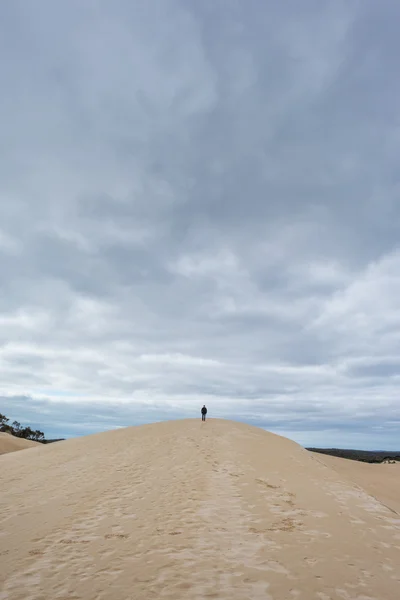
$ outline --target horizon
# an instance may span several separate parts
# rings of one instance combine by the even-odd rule
[[[291,440],[306,448],[341,450],[363,451],[372,452],[400,452],[399,447],[393,446],[391,449],[387,448],[376,449],[378,448],[368,448],[354,447],[337,444],[328,446],[320,445],[315,445],[300,441],[277,430],[274,430],[266,427],[262,427],[253,422],[243,421],[222,417],[212,417],[208,416],[207,420],[221,419],[230,421],[234,423],[241,423],[257,427],[265,431],[270,432]],[[172,419],[156,420],[137,424],[133,423],[124,425],[114,425],[107,429],[99,428],[89,432],[78,432],[63,435],[58,429],[59,434],[54,433],[50,436],[45,433],[45,440],[55,440],[60,441],[84,437],[87,435],[94,435],[131,427],[139,427],[143,425],[147,425],[167,422],[171,421],[190,420],[196,420],[196,417],[180,417]],[[24,419],[20,419],[9,418],[10,422],[19,421],[21,425],[32,426],[32,429],[40,429],[41,425],[33,421],[28,422]]]
[[[400,376],[400,206],[397,200],[400,115],[398,65],[400,4],[385,2],[261,1],[226,3],[168,0],[159,3],[125,0],[116,3],[43,0],[39,3],[0,2],[1,139],[0,184],[0,318],[1,410],[25,422],[39,423],[43,431],[84,435],[97,429],[196,415],[205,401],[211,414],[261,426],[305,445],[336,444],[360,449],[398,446],[400,419],[398,383]]]

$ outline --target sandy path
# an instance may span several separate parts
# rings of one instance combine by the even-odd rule
[[[292,442],[246,425],[210,419],[205,423],[190,420],[132,428],[74,440],[0,458],[0,554],[2,582],[0,600],[36,600],[181,599],[346,600],[399,600],[400,526],[399,517]]]

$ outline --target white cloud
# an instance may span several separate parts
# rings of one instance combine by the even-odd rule
[[[1,411],[21,420],[30,419],[57,435],[81,433],[150,420],[195,415],[205,400],[215,416],[238,418],[290,434],[298,440],[339,440],[395,444],[400,341],[398,308],[400,261],[398,248],[400,213],[397,201],[398,124],[397,31],[398,9],[395,5],[345,2],[263,2],[218,4],[169,0],[157,5],[141,1],[44,3],[38,7],[18,1],[0,5],[0,120],[0,319]]]

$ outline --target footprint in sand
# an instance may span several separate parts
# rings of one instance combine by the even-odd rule
[[[29,551],[29,555],[34,556],[42,556],[44,555],[44,551],[38,549],[34,549]]]
[[[289,517],[281,520],[273,524],[272,525],[268,530],[271,531],[281,531],[290,532],[295,531],[295,530],[300,528],[303,524],[302,522],[296,521]]]
[[[90,540],[69,539],[68,539],[63,539],[59,541],[59,543],[68,545],[73,544],[86,544],[90,543]]]
[[[271,484],[266,481],[262,479],[256,479],[256,482],[268,488],[273,489],[279,489],[280,487],[281,486]]]

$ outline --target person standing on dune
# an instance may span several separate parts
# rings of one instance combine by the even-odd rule
[[[207,409],[205,405],[204,404],[201,410],[202,420],[203,421],[207,420],[206,419]]]

